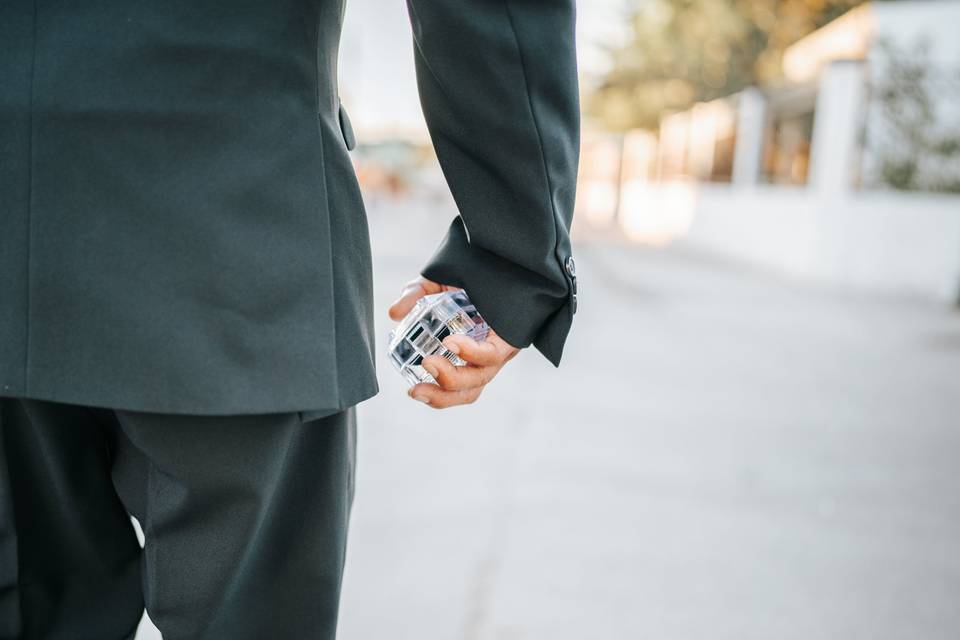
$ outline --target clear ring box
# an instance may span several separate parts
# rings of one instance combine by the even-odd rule
[[[421,383],[437,383],[432,375],[422,367],[423,358],[434,355],[444,357],[456,366],[463,366],[468,363],[443,346],[442,340],[452,334],[464,334],[478,341],[485,340],[489,327],[470,300],[465,291],[461,289],[425,296],[419,300],[412,309],[390,334],[388,352],[390,361],[411,386]]]

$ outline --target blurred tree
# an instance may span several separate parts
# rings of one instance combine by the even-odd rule
[[[871,90],[871,99],[880,105],[882,121],[868,144],[878,163],[873,182],[896,189],[960,193],[960,125],[955,117],[946,119],[940,105],[955,105],[960,99],[960,68],[948,69],[939,68],[930,60],[930,42],[920,41],[910,50],[895,45],[887,40],[879,43],[881,58],[877,61],[883,71],[877,74]]]
[[[695,102],[714,99],[742,89],[747,86],[776,79],[781,72],[780,60],[785,48],[805,35],[832,20],[865,0],[634,0],[628,14],[632,35],[624,46],[611,49],[612,69],[595,92],[586,99],[587,112],[613,131],[637,127],[655,129],[663,112],[685,108]]]

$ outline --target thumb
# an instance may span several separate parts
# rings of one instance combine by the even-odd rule
[[[388,313],[390,318],[395,321],[399,321],[406,316],[418,300],[426,295],[442,292],[444,288],[439,284],[422,277],[420,277],[407,283],[398,299],[390,307]]]

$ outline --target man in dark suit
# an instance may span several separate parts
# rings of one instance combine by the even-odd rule
[[[130,638],[145,606],[166,639],[333,638],[354,474],[355,405],[376,393],[370,251],[363,205],[348,153],[354,136],[337,94],[336,69],[343,0],[89,0],[10,0],[0,3],[0,501],[0,638]],[[470,364],[459,370],[440,360],[430,362],[441,384],[415,386],[411,395],[437,408],[472,402],[505,362],[531,344],[557,365],[576,305],[576,277],[569,239],[579,143],[573,0],[408,0],[421,100],[434,145],[459,209],[440,248],[389,311],[395,320],[426,293],[448,286],[464,287],[495,331],[487,343],[450,342]],[[138,545],[128,514],[143,524],[145,548]]]

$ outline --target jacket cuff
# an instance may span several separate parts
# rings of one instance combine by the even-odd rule
[[[421,275],[438,283],[460,287],[466,291],[479,312],[499,336],[514,347],[525,348],[532,345],[554,365],[559,367],[566,338],[570,330],[577,303],[576,276],[572,258],[568,256],[562,260],[563,279],[554,280],[524,268],[495,254],[470,244],[461,219],[456,217],[440,247],[421,271]]]

